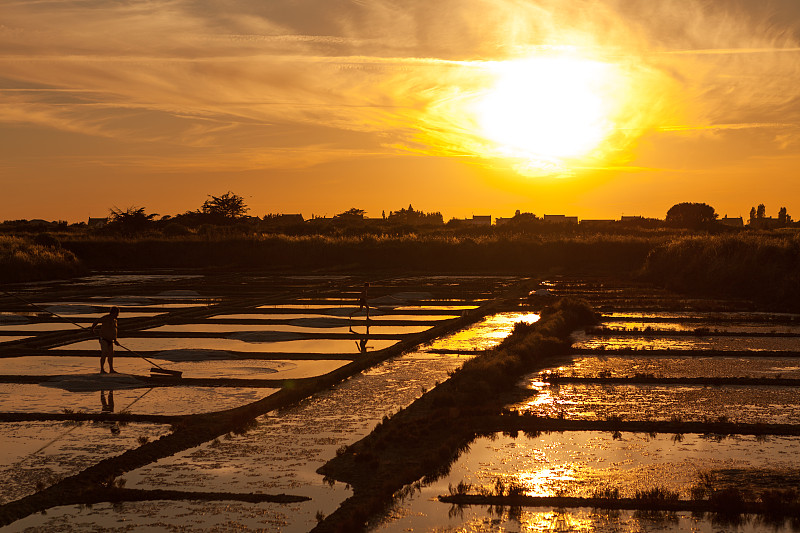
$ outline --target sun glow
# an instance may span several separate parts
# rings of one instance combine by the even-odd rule
[[[582,58],[557,56],[553,57],[538,57],[494,63],[490,67],[496,77],[494,85],[475,103],[474,112],[482,135],[493,145],[490,149],[498,156],[519,159],[531,169],[541,172],[556,172],[564,168],[567,162],[587,157],[600,148],[604,141],[612,135],[615,129],[614,116],[619,106],[619,100],[613,89],[621,80],[612,64]]]

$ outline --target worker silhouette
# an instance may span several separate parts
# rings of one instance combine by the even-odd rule
[[[369,282],[365,282],[362,290],[359,297],[359,308],[350,315],[351,319],[354,314],[359,313],[363,309],[365,309],[366,315],[366,320],[369,320],[369,311],[368,298]]]
[[[119,307],[113,306],[109,309],[109,313],[97,319],[91,326],[91,333],[94,334],[97,327],[99,324],[99,339],[101,351],[100,364],[100,374],[105,373],[105,360],[108,359],[110,373],[117,373],[113,367],[113,363],[114,345],[120,346],[117,337],[118,333],[117,318],[119,314]]]

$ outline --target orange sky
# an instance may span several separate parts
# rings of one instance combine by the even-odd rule
[[[754,1],[504,0],[369,0],[182,1],[0,1],[0,219],[35,218],[77,220],[106,215],[110,207],[144,206],[149,213],[172,214],[198,208],[207,197],[231,190],[245,197],[254,215],[284,211],[329,216],[355,206],[374,216],[406,206],[443,212],[446,218],[485,214],[508,217],[516,210],[577,215],[583,218],[618,218],[621,214],[663,217],[670,206],[681,201],[710,202],[720,215],[747,216],[750,206],[764,202],[770,215],[783,206],[800,219],[800,192],[795,175],[800,164],[800,4],[796,0]],[[603,137],[581,153],[570,142]],[[592,78],[582,65],[600,66],[602,77]],[[502,119],[489,135],[486,115]],[[603,110],[592,124],[582,122],[597,109]],[[504,79],[511,92],[499,92]]]

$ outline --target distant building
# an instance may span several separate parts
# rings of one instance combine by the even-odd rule
[[[749,227],[755,229],[770,229],[775,228],[780,226],[778,219],[773,217],[763,217],[759,218],[755,218],[750,220]]]
[[[598,227],[613,225],[616,221],[612,219],[584,219],[580,221],[580,225],[585,226]]]
[[[744,227],[744,222],[742,217],[728,217],[726,216],[718,220],[719,223],[726,226],[741,228]]]
[[[638,222],[643,220],[645,218],[642,216],[625,216],[624,214],[621,218],[622,223],[623,222]]]
[[[448,223],[449,225],[464,226],[491,226],[491,215],[481,216],[475,216],[474,214],[472,218],[462,219],[452,218]]]
[[[578,216],[552,215],[544,214],[544,222],[548,223],[563,224],[569,223],[570,224],[578,224]]]
[[[299,224],[304,222],[304,217],[300,214],[269,214],[264,216],[264,221],[274,221],[286,224]]]
[[[106,226],[108,223],[108,217],[99,218],[95,218],[89,217],[87,224],[88,227],[93,227],[97,228]]]

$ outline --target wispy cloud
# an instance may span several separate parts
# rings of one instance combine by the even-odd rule
[[[300,0],[291,3],[246,1],[225,4],[180,0],[119,2],[93,0],[81,2],[4,2],[0,41],[2,75],[14,85],[1,90],[0,123],[31,125],[134,143],[167,144],[197,151],[216,147],[222,165],[231,163],[225,152],[264,166],[271,156],[276,165],[285,165],[293,158],[316,162],[341,154],[429,153],[473,157],[482,141],[472,120],[454,109],[490,83],[483,62],[572,47],[600,60],[615,61],[636,75],[625,79],[647,79],[644,87],[620,89],[650,91],[646,105],[618,119],[620,146],[630,146],[644,129],[672,132],[794,127],[800,118],[796,103],[800,101],[797,20],[776,21],[769,2],[728,7],[696,1],[630,2],[620,0],[564,2],[553,0],[457,0],[396,2],[385,0],[367,2]],[[176,164],[188,156],[176,151]]]

